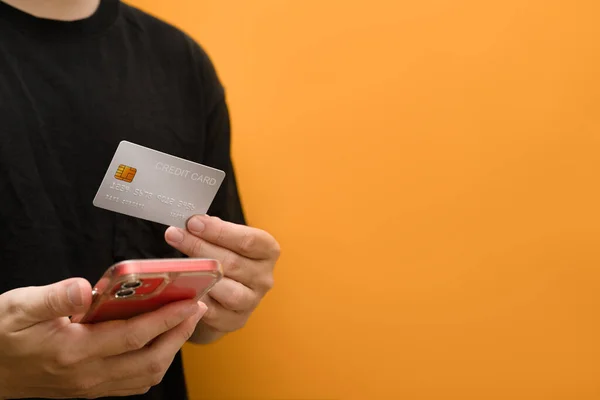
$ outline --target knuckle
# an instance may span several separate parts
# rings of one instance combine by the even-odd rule
[[[97,384],[91,379],[87,378],[81,378],[76,380],[72,383],[72,387],[76,395],[80,397],[89,397],[92,390]]]
[[[182,310],[182,312],[180,313],[170,313],[164,317],[162,319],[160,323],[162,326],[162,331],[166,332],[171,330],[177,326],[183,321],[185,320],[185,315]]]
[[[61,351],[54,355],[53,364],[60,369],[62,369],[70,367],[77,363],[78,360],[76,358],[71,352],[67,351]]]
[[[246,232],[244,235],[240,244],[240,248],[243,252],[248,253],[252,253],[254,250],[256,246],[257,237],[255,233],[251,232]]]
[[[60,313],[61,307],[60,298],[57,289],[54,287],[52,287],[44,298],[44,304],[47,309],[54,313]]]
[[[22,315],[23,311],[22,303],[13,297],[9,296],[6,296],[6,298],[2,299],[5,302],[6,312],[8,315],[17,316]]]
[[[169,331],[176,326],[176,322],[174,316],[170,315],[169,317],[162,320],[163,330],[165,332]],[[179,321],[179,318],[176,320]]]
[[[234,310],[238,310],[244,308],[246,301],[246,293],[241,286],[234,286],[228,295],[225,299],[226,307]]]
[[[199,257],[201,255],[204,248],[204,241],[200,239],[196,238],[194,238],[193,242],[191,245],[190,251],[191,255],[195,257]]]
[[[222,262],[224,270],[231,274],[236,274],[241,268],[242,261],[241,256],[238,255],[234,253],[231,252],[226,254]]]
[[[218,230],[217,228],[217,232],[216,243],[219,244],[223,242],[226,232],[225,226],[222,224],[220,224]]]
[[[281,247],[278,241],[273,238],[272,239],[272,243],[270,247],[270,252],[272,256],[274,259],[278,259],[280,257],[281,253]]]
[[[149,384],[149,388],[148,389],[151,387],[159,385],[162,381],[164,377],[164,374],[160,373],[159,373],[152,375],[150,378]]]
[[[157,359],[153,359],[149,361],[147,368],[148,371],[151,376],[162,375],[166,369],[164,366],[164,364],[161,360]]]
[[[218,315],[218,310],[213,306],[209,305],[205,313],[202,318],[201,322],[208,322],[216,320]]]
[[[259,283],[260,288],[266,293],[267,292],[273,289],[274,285],[274,278],[272,274],[268,274],[263,277]]]
[[[233,320],[230,328],[229,331],[232,332],[240,330],[245,327],[248,318],[244,316],[244,317],[237,318],[234,320]]]
[[[124,343],[126,351],[133,351],[138,350],[144,347],[146,343],[134,330],[129,330],[124,336]]]
[[[186,342],[191,338],[194,333],[194,327],[183,330],[183,334],[182,332],[184,342]]]

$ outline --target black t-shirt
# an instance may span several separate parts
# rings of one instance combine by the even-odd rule
[[[139,10],[115,0],[102,0],[99,9],[89,18],[73,22],[39,19],[0,2],[0,293],[18,287],[50,284],[73,276],[84,277],[94,284],[108,266],[123,259],[182,257],[164,241],[165,226],[96,208],[92,201],[119,142],[125,140],[223,170],[228,174],[208,213],[236,223],[245,223],[230,157],[230,126],[224,91],[211,62],[200,46],[179,30]],[[187,394],[179,354],[162,382],[141,399],[185,399]]]

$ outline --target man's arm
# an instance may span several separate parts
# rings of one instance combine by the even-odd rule
[[[206,139],[203,160],[203,164],[222,170],[226,173],[225,178],[207,214],[235,224],[246,225],[246,221],[240,197],[234,168],[231,155],[231,130],[230,115],[223,88],[212,63],[206,54],[201,49],[201,55],[203,59],[203,80],[206,86],[205,91],[205,104],[208,108],[206,114]],[[197,344],[205,344],[214,342],[226,334],[204,323],[199,323],[190,341]],[[207,295],[203,300],[207,303],[211,312],[221,305]]]
[[[279,257],[279,245],[275,239],[265,231],[247,226],[242,207],[231,156],[231,142],[230,119],[223,88],[220,83],[215,70],[207,55],[202,50],[197,54],[199,57],[203,97],[202,112],[206,122],[205,151],[202,162],[212,167],[226,171],[226,177],[213,202],[207,216],[195,216],[188,221],[186,230],[170,227],[165,233],[165,239],[169,244],[189,257],[215,259],[221,261],[224,276],[202,300],[209,307],[191,338],[192,342],[205,344],[210,343],[222,337],[227,333],[241,329],[255,309],[273,285],[273,269]]]
[[[236,175],[231,155],[231,141],[230,116],[224,93],[212,109],[208,116],[207,127],[207,139],[205,147],[204,163],[209,166],[222,170],[227,174],[207,214],[218,217],[226,221],[237,224],[246,225],[246,220],[238,188]]]
[[[279,244],[271,235],[262,230],[246,226],[245,220],[230,154],[230,132],[229,113],[223,97],[213,110],[208,121],[210,130],[207,140],[205,161],[208,165],[225,170],[227,177],[208,213],[209,216],[196,216],[188,222],[187,230],[177,232],[171,227],[166,233],[166,239],[168,243],[190,257],[214,258],[220,261],[223,267],[224,276],[202,300],[209,308],[189,341],[199,344],[208,344],[220,339],[227,333],[241,329],[264,297],[273,287],[273,270],[280,253]]]

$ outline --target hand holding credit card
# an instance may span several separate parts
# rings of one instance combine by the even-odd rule
[[[208,311],[202,318],[192,340],[198,343],[209,343],[226,333],[240,329],[273,285],[273,270],[279,257],[279,243],[266,231],[205,215],[214,199],[225,177],[222,171],[124,141],[118,147],[94,200],[94,205],[109,210],[171,226],[165,231],[165,239],[167,243],[191,259],[217,260],[223,267],[223,276],[201,300],[208,306]]]
[[[225,177],[226,172],[125,141],[121,141],[117,149],[93,202],[96,207],[170,226],[185,228],[187,220],[193,215],[206,214]]]

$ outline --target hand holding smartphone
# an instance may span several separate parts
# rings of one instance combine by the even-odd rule
[[[94,287],[92,305],[86,314],[82,316],[75,316],[71,321],[82,323],[95,323],[112,320],[128,319],[143,313],[154,311],[171,302],[194,299],[198,300],[207,293],[223,276],[221,265],[217,260],[207,259],[184,258],[176,259],[127,260],[116,264],[109,268]]]

